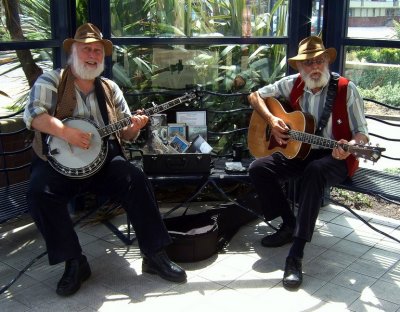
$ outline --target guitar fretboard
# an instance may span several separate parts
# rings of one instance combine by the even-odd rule
[[[197,97],[194,93],[190,93],[183,96],[164,103],[144,110],[144,115],[150,116],[159,112],[164,111],[172,107],[188,101],[192,100]],[[122,119],[116,122],[106,126],[98,130],[99,133],[102,139],[103,138],[124,128],[132,123],[130,116]]]
[[[325,147],[331,149],[338,147],[339,145],[337,141],[304,132],[302,132],[294,130],[289,130],[289,133],[290,137],[297,141],[298,141],[319,146],[321,147]],[[340,145],[343,149],[347,151],[349,146],[350,145],[344,144],[340,144]]]
[[[341,144],[334,140],[307,133],[294,130],[289,130],[289,136],[294,140],[327,148],[331,149],[340,147],[344,150],[351,153],[356,157],[360,157],[366,159],[376,162],[380,157],[382,151],[385,151],[385,148],[367,146],[363,145],[357,145]]]

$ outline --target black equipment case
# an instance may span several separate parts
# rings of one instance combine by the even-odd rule
[[[144,172],[151,175],[156,174],[162,175],[165,174],[209,174],[211,167],[211,154],[195,153],[183,153],[179,154],[143,154],[143,168]]]

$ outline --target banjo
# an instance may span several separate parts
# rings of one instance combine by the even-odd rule
[[[50,165],[58,172],[66,176],[79,179],[88,177],[99,171],[105,162],[108,151],[108,144],[103,139],[113,133],[118,131],[132,123],[130,116],[101,128],[93,121],[80,117],[71,117],[67,118],[62,121],[67,126],[80,129],[91,134],[91,143],[89,149],[84,149],[74,146],[59,138],[49,135],[46,140],[48,151],[47,157]],[[144,114],[148,116],[168,109],[179,104],[194,100],[197,96],[192,92],[183,96],[156,106],[144,110]]]

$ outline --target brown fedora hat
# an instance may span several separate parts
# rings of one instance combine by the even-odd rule
[[[74,38],[69,38],[64,40],[63,45],[65,51],[69,54],[72,44],[75,42],[85,43],[100,42],[103,44],[106,57],[112,55],[112,49],[113,45],[112,42],[106,39],[103,39],[103,36],[99,29],[94,25],[90,23],[87,23],[80,26],[76,31]]]
[[[299,44],[298,55],[288,59],[288,62],[291,67],[297,70],[297,66],[296,62],[305,60],[313,58],[318,56],[324,53],[327,53],[329,60],[329,64],[333,63],[336,58],[337,53],[335,48],[325,48],[321,38],[317,36],[311,36],[302,40]]]

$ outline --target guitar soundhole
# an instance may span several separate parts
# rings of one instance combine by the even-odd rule
[[[270,138],[271,134],[271,128],[268,124],[266,128],[266,129],[265,133],[266,131],[266,138]]]

